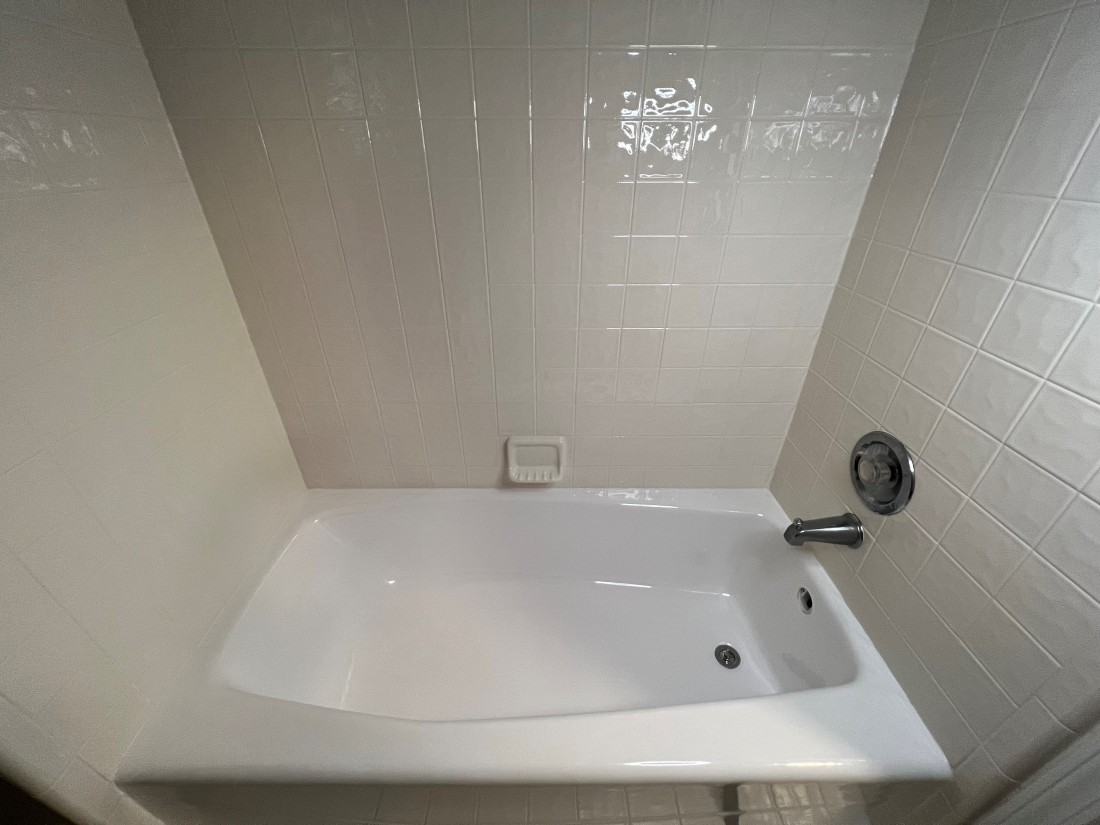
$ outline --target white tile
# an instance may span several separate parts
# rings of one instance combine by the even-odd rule
[[[906,370],[904,377],[915,386],[942,403],[946,402],[966,368],[974,351],[972,347],[928,328],[922,337]]]
[[[309,110],[296,54],[292,49],[278,50],[254,50],[242,51],[241,56],[258,117],[297,117],[308,116]]]
[[[423,125],[428,171],[433,183],[433,198],[437,193],[436,183],[449,180],[478,180],[477,140],[472,120],[424,120]],[[470,222],[474,230],[480,230],[479,220]]]
[[[930,322],[936,328],[970,344],[979,344],[1010,287],[1010,282],[1006,279],[961,266],[956,266],[953,270]]]
[[[1053,380],[1100,403],[1100,377],[1094,367],[1100,355],[1100,311],[1094,308],[1076,334],[1055,368],[1052,375]]]
[[[411,38],[408,18],[404,12],[404,4],[397,0],[383,0],[371,3],[351,2],[348,9],[354,41],[357,46],[378,47],[387,46],[408,48],[411,44]]]
[[[1053,48],[1064,20],[1063,16],[1052,15],[1005,27],[997,32],[973,92],[970,108],[980,108],[991,111],[1000,110],[1021,111],[1027,102],[1033,87]]]
[[[473,84],[471,72],[470,56],[467,51],[454,49],[417,50],[415,57],[416,73],[416,87],[419,99],[420,114],[423,118],[446,117],[472,117],[474,112],[473,105]]]
[[[890,297],[906,256],[905,250],[872,242],[869,247],[854,288],[855,292],[884,305]]]
[[[772,5],[772,12],[768,28],[768,44],[782,46],[818,46],[822,41],[826,24],[828,7],[808,8],[803,4],[786,0],[775,0]]]
[[[668,368],[690,368],[702,366],[705,362],[704,354],[708,349],[714,330],[696,329],[670,329],[665,331],[663,347],[661,353],[661,366]],[[727,364],[706,363],[710,366],[723,366]]]
[[[991,193],[983,205],[960,256],[960,262],[975,268],[1011,277],[1016,275],[1032,242],[1036,237],[1052,204],[1050,199]]]
[[[527,788],[493,787],[487,786],[478,789],[477,822],[487,825],[499,825],[520,820],[526,820],[528,808]]]
[[[1100,233],[1095,229],[1100,219],[1100,205],[1063,202],[1056,206],[1020,276],[1021,280],[1089,300],[1095,300],[1100,293]]]
[[[51,790],[51,794],[60,810],[67,812],[78,812],[95,817],[99,820],[105,820],[115,808],[121,794],[112,783],[101,776],[80,759],[74,759]]]
[[[899,374],[903,372],[914,351],[921,334],[922,328],[918,322],[893,310],[887,310],[884,314],[868,350],[868,355],[891,371]]]
[[[1100,201],[1100,135],[1094,134],[1085,151],[1070,181],[1065,193],[1067,197],[1091,201]]]
[[[348,16],[347,5],[344,0],[329,0],[319,3],[310,3],[303,0],[286,0],[297,46],[314,47],[337,47],[351,45],[351,30]]]
[[[931,194],[912,244],[913,251],[951,260],[957,258],[967,237],[973,217],[977,214],[984,195],[982,190],[957,188],[950,179],[942,178]]]
[[[1080,495],[1058,519],[1036,548],[1038,552],[1095,599],[1100,595],[1100,578],[1091,553],[1094,531],[1100,523],[1100,506]]]
[[[992,33],[986,32],[943,42],[935,47],[935,62],[926,82],[920,105],[920,115],[939,115],[955,113],[961,111],[980,68],[988,44],[992,38]]]
[[[542,2],[538,0],[530,4],[531,45],[544,46],[587,46],[588,0],[561,0],[561,2]]]
[[[997,441],[952,412],[947,411],[940,420],[921,454],[922,460],[926,461],[952,483],[965,492],[971,490],[992,458],[998,446]]]
[[[187,75],[197,107],[197,113],[209,117],[240,117],[249,116],[249,97],[244,71],[236,52],[225,50],[203,49],[191,49],[184,52]]]
[[[752,331],[748,329],[731,329],[711,328],[706,335],[706,346],[702,364],[709,367],[731,367],[740,366],[746,362]]]
[[[578,118],[583,116],[586,110],[585,90],[586,86],[586,53],[582,50],[534,51],[531,56],[531,86],[532,114],[535,118],[548,117],[561,117]]]
[[[497,197],[498,192],[507,191],[517,202],[508,205],[520,208],[521,214],[527,216],[530,212],[530,188],[527,183],[531,178],[531,139],[527,122],[509,119],[483,121],[477,124],[477,150],[480,161],[480,174],[483,190],[487,187],[491,198]],[[456,121],[446,121],[439,127],[441,140],[447,139],[447,129]],[[490,214],[495,214],[495,204],[488,206]],[[474,178],[478,177],[477,172],[472,169]],[[426,122],[426,135],[430,127]]]
[[[1032,699],[1025,703],[984,745],[994,762],[1006,775],[1018,781],[1028,776],[1042,762],[1042,757],[1072,738],[1073,733],[1060,724],[1038,700]]]
[[[630,243],[630,255],[627,272],[627,279],[629,284],[670,284],[671,282],[676,250],[676,237],[633,237]]]
[[[455,46],[462,47],[468,45],[468,34],[466,10],[463,4],[443,3],[436,0],[411,0],[407,5],[409,18],[412,25],[412,38],[415,46]]]
[[[478,116],[499,116],[522,117],[528,115],[530,91],[529,74],[526,56],[523,52],[508,50],[474,49],[474,68],[475,96]]]
[[[914,582],[915,586],[951,629],[960,634],[973,623],[991,600],[987,593],[945,552],[939,550],[934,552]]]
[[[272,0],[260,3],[241,0],[232,0],[227,5],[236,41],[239,45],[254,46],[293,46],[290,22],[285,3],[280,0]]]
[[[670,287],[661,285],[632,285],[627,286],[622,323],[624,327],[656,327],[663,326],[666,317],[670,291]]]
[[[640,45],[645,43],[648,29],[648,8],[628,0],[591,0],[590,37],[592,46],[604,45]]]
[[[663,329],[622,329],[619,355],[619,366],[627,368],[639,368],[656,367],[660,364],[664,334]]]
[[[685,190],[685,184],[673,182],[648,182],[638,184],[635,188],[635,198],[633,207],[632,232],[636,234],[670,235],[675,234],[680,223],[680,216]]]
[[[412,53],[408,50],[361,50],[356,53],[358,69],[365,92],[366,114],[378,117],[415,117],[417,113],[417,91],[414,77]],[[303,56],[303,70],[310,61],[321,64],[317,70],[318,79],[314,84],[317,89],[313,99],[327,102],[327,79],[322,69],[325,52],[319,56]]]
[[[882,422],[885,428],[894,434],[912,449],[919,452],[923,447],[931,433],[942,408],[936,401],[903,380]]]
[[[1073,496],[1073,491],[1064,484],[1012,450],[1002,449],[974,492],[974,500],[1024,540],[1032,544],[1042,535]]]
[[[1092,475],[1099,460],[1094,451],[1085,446],[1092,443],[1100,434],[1100,407],[1076,395],[1051,385],[1045,385],[1038,393],[1009,437],[1007,443],[1044,468],[1076,487],[1083,485]]]
[[[1060,105],[1055,107],[1031,107],[1025,112],[994,183],[994,189],[1034,195],[1056,196],[1073,169],[1078,155],[1087,140],[1094,123],[1092,115],[1075,106]],[[1067,196],[1089,199],[1086,194],[1087,186],[1082,183],[1078,192],[1072,184],[1067,191]],[[1088,161],[1086,157],[1079,166],[1077,180],[1083,181],[1087,174]]]
[[[717,287],[712,285],[672,284],[668,317],[669,328],[686,327],[706,327],[709,323],[712,314]]]
[[[997,595],[997,600],[1054,656],[1060,658],[1072,653],[1079,643],[1080,634],[1094,632],[1100,623],[1100,606],[1090,598],[1040,556],[1033,554],[1027,558]]]
[[[705,58],[701,86],[701,103],[700,114],[709,118],[738,118],[751,116],[760,63],[759,53],[745,50],[722,50],[708,51]]]
[[[528,808],[529,821],[533,823],[540,823],[562,821],[575,821],[578,815],[578,789],[573,786],[536,786],[529,789]]]
[[[580,323],[582,327],[604,327],[621,326],[625,291],[625,286],[614,284],[607,285],[582,285],[580,289]]]
[[[1039,379],[1033,375],[980,351],[968,368],[951,402],[951,408],[996,437],[1004,437],[1021,409],[1039,383]]]
[[[942,547],[990,592],[996,592],[1029,552],[1029,548],[992,517],[972,502],[967,502],[941,541]]]
[[[0,391],[4,408],[7,412],[0,423],[0,473],[5,472],[35,455],[41,449],[42,445],[30,422],[19,409],[13,397],[8,397],[7,391]]]
[[[1053,104],[1080,100],[1082,95],[1096,94],[1100,87],[1094,73],[1098,58],[1091,45],[1100,29],[1100,9],[1087,5],[1074,11],[1067,22],[1063,35],[1043,73],[1034,94],[1035,99],[1048,101]]]
[[[711,45],[726,46],[756,46],[765,39],[771,10],[771,2],[740,3],[735,0],[716,0],[712,10],[711,24],[708,33],[708,41]]]
[[[428,825],[460,825],[474,819],[478,801],[478,792],[476,788],[456,787],[452,788],[440,786],[432,789],[429,801],[427,821]]]
[[[902,512],[894,518],[887,519],[876,537],[876,542],[910,581],[915,579],[935,548],[935,542],[919,524],[907,513]]]
[[[1014,286],[995,319],[983,346],[989,352],[1039,374],[1044,374],[1050,367],[1076,325],[1088,309],[1088,305],[1076,299],[1022,284]]]
[[[407,825],[421,825],[425,822],[428,810],[430,789],[424,786],[385,786],[376,814],[379,820]]]
[[[931,315],[944,285],[949,277],[951,267],[946,262],[923,256],[910,254],[906,260],[889,301],[889,306],[918,320],[927,322]]]
[[[299,57],[314,118],[337,117],[353,118],[364,114],[364,99],[355,53],[348,51],[301,51]],[[377,115],[383,110],[390,114],[413,114],[411,102],[398,81],[380,76],[376,78],[368,73],[363,76],[370,93],[366,98]],[[376,87],[375,82],[382,85],[381,91]]]
[[[944,534],[962,505],[964,498],[961,492],[945,479],[925,464],[918,466],[918,472],[922,472],[922,493],[919,498],[915,496],[908,509],[911,515],[934,539],[939,540]]]
[[[627,806],[625,792],[622,788],[606,787],[586,787],[582,786],[577,789],[577,801],[578,813],[581,820],[625,818],[627,814]]]
[[[627,800],[629,815],[633,817],[661,817],[676,816],[678,811],[676,799],[673,787],[669,785],[654,785],[650,786],[627,786]]]
[[[595,118],[639,117],[641,113],[641,98],[644,64],[644,53],[633,50],[600,49],[591,51],[589,58],[588,77],[588,116]]]
[[[1017,702],[1022,702],[1035,693],[1059,668],[1058,664],[998,603],[990,602],[973,623],[961,628],[960,634],[978,659],[1010,697]]]

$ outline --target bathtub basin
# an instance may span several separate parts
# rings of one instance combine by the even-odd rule
[[[292,531],[214,630],[203,650],[133,744],[119,773],[122,782],[202,781],[463,782],[595,782],[862,781],[949,776],[944,756],[811,552],[787,546],[780,537],[787,520],[768,492],[759,490],[671,491],[395,491],[311,491]],[[726,668],[715,655],[718,645],[735,647],[740,663]]]

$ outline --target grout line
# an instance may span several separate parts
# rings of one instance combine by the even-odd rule
[[[391,468],[393,463],[384,429],[379,398],[374,378],[374,370],[370,368],[370,360],[363,332],[363,327],[343,241],[333,202],[327,167],[313,114],[313,103],[310,97],[297,50],[294,55],[296,67],[308,108],[311,114],[309,122],[322,174],[322,180],[335,234],[337,245],[347,281],[352,310],[356,321],[357,337],[361,347],[364,360],[368,368],[368,374],[374,405],[387,455],[390,459]],[[346,421],[338,394],[336,394],[334,385],[334,394],[337,400],[337,410],[345,429],[351,458],[361,485],[363,481],[347,429]],[[352,54],[356,67],[356,79],[360,78],[357,58]],[[373,169],[373,149],[371,149],[371,164]],[[374,180],[377,187],[377,172]]]
[[[619,380],[621,373],[622,344],[625,316],[630,284],[630,267],[633,254],[633,223],[637,196],[638,168],[641,161],[642,117],[644,110],[651,49],[648,45],[652,24],[652,0],[647,6],[645,39],[647,46],[642,51],[641,79],[638,100],[637,134],[637,148],[635,153],[630,182],[631,188],[631,201],[626,234],[626,258],[623,276],[623,301],[618,323],[619,335],[615,361],[615,380],[611,402],[612,406],[611,435],[613,439],[620,434],[616,432],[618,419],[617,411],[619,388]],[[609,468],[614,465],[609,455]],[[614,449],[614,441],[610,448]]]
[[[478,48],[473,45],[472,30],[472,21],[469,4],[466,5],[467,31],[471,44],[469,52],[469,64],[471,76],[471,87],[473,92],[475,155],[478,176],[477,180],[478,206],[480,214],[481,246],[485,270],[484,278],[486,315],[488,327],[489,358],[491,386],[497,437],[501,437],[499,408],[501,403],[497,386],[495,330],[492,318],[491,283],[489,273],[488,256],[488,242],[485,217],[484,179],[482,172],[481,143],[481,117],[478,113],[478,86],[474,55]],[[462,470],[467,474],[467,467]]]
[[[409,351],[405,319],[397,279],[397,270],[394,265],[391,242],[382,184],[378,174],[378,168],[374,148],[374,143],[370,121],[364,117],[368,139],[368,146],[378,188],[380,211],[391,272],[394,279],[394,296],[400,322],[402,342],[408,367],[408,376],[413,395],[413,403],[416,410],[417,422],[422,444],[425,449],[425,468],[427,469],[426,447],[423,437],[423,426]],[[378,399],[383,436],[386,443],[387,454],[390,458],[390,470],[394,480],[394,487],[398,486],[396,469],[389,443],[390,437],[381,413],[382,400]],[[409,29],[409,50],[411,54],[412,34],[410,14],[405,3],[406,22]],[[356,54],[356,76],[361,91],[364,87],[358,58]],[[427,163],[425,155],[425,176],[427,173]],[[364,113],[366,110],[366,101],[364,95]],[[421,126],[421,139],[423,147],[423,134]],[[419,93],[416,101],[419,109]],[[386,402],[390,403],[410,403],[408,402]]]
[[[281,223],[285,229],[287,241],[294,255],[295,264],[313,324],[312,331],[316,334],[322,362],[325,367],[325,378],[335,400],[337,396],[332,378],[327,356],[324,351],[312,298],[304,276],[304,269],[286,215],[285,200],[269,154],[254,101],[251,85],[238,52],[234,48],[233,52],[248,94],[249,108],[252,114],[250,122],[259,138],[267,168],[271,176],[271,182],[279,202]],[[344,437],[348,444],[349,457],[351,457],[350,446],[345,425]],[[306,435],[313,443],[313,437],[306,424]],[[358,468],[354,466],[354,459],[352,463],[354,474],[358,480]],[[327,473],[322,466],[322,475],[326,477],[327,485]],[[343,418],[341,413],[340,420],[343,426]]]
[[[439,280],[439,293],[449,370],[453,387],[453,408],[459,428],[458,448],[464,478],[466,478],[466,461],[460,409],[458,403],[458,383],[454,373],[454,362],[446,298],[446,294],[435,212],[435,203],[432,196],[431,177],[428,161],[428,153],[422,115],[420,87],[416,56],[417,49],[413,37],[413,27],[408,3],[405,3],[405,10],[413,46],[410,51],[414,87],[417,99],[418,128],[423,152],[426,192],[431,219],[432,241]],[[428,485],[433,488],[435,484],[431,477],[431,461],[427,454],[427,440],[425,436],[418,391],[416,385],[415,369],[412,364],[410,355],[410,371],[412,375],[414,396],[417,400],[417,413],[425,455],[425,465],[428,475]],[[468,4],[463,3],[466,20],[466,34],[470,37],[470,28]],[[471,71],[471,104],[474,96],[474,79]],[[407,334],[403,320],[402,325],[407,347]],[[495,419],[497,413],[494,406],[493,414]],[[472,57],[472,45],[468,50]]]
[[[537,285],[535,275],[535,249],[534,240],[536,219],[535,214],[535,159],[533,103],[534,92],[531,30],[532,26],[531,3],[525,3],[527,22],[526,66],[527,76],[527,107],[528,155],[529,159],[528,178],[529,183],[528,204],[530,218],[529,253],[529,261],[531,269],[531,298],[532,326],[531,333],[532,355],[532,387],[534,431],[537,435],[540,431],[539,418],[538,388],[539,380],[538,335],[539,328],[538,317]]]
[[[583,274],[585,234],[585,184],[586,178],[590,89],[590,66],[591,48],[586,45],[584,55],[584,86],[583,117],[581,130],[580,165],[581,173],[578,236],[576,302],[573,368],[574,373],[573,410],[570,432],[574,455],[569,456],[573,467],[572,486],[577,487],[575,455],[577,435],[576,429],[577,411],[579,400],[581,339],[581,297],[584,280]],[[586,44],[590,43],[592,22],[591,1],[585,4],[587,12],[586,29]],[[536,354],[538,349],[537,334],[536,332]]]

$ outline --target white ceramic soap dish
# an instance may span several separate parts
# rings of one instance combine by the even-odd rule
[[[550,484],[558,482],[562,479],[565,460],[565,438],[558,436],[510,436],[507,440],[508,479],[517,484]]]

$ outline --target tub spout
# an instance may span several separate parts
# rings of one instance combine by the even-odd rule
[[[859,517],[849,512],[840,516],[823,518],[805,521],[797,518],[784,530],[784,539],[791,545],[800,546],[809,541],[843,545],[858,548],[863,544],[864,529]]]

